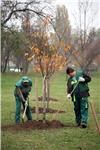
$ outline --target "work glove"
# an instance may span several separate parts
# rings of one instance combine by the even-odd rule
[[[80,82],[84,82],[86,80],[82,77],[81,78],[80,76],[78,81]]]
[[[71,94],[67,94],[68,101],[69,100],[71,99]]]
[[[28,106],[28,102],[26,100],[25,102],[25,106]]]

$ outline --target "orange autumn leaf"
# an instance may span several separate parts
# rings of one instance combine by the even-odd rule
[[[66,52],[69,50],[68,47],[65,47],[64,50]]]
[[[66,52],[70,50],[71,46],[70,45],[66,45],[68,46],[65,46],[64,51]]]

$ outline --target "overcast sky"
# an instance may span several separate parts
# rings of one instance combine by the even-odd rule
[[[67,9],[68,9],[69,19],[72,27],[75,28],[76,28],[76,27],[78,20],[77,21],[78,17],[77,19],[78,15],[77,17],[78,4],[78,1],[80,0],[54,0],[54,4],[57,5],[57,4],[62,5],[66,5]],[[100,27],[100,0],[92,0],[93,4],[93,8],[92,8],[96,13],[96,14],[93,19],[93,23],[92,21],[94,27],[96,28]],[[90,15],[94,15],[92,13],[92,11]],[[77,18],[76,20],[75,22],[75,16]],[[89,1],[91,0],[87,0]]]

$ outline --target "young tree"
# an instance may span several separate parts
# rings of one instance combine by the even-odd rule
[[[49,107],[49,81],[51,77],[56,71],[63,70],[67,63],[67,57],[64,56],[62,52],[61,54],[59,51],[61,45],[59,43],[59,47],[53,42],[49,33],[47,29],[49,24],[50,24],[50,21],[48,21],[48,17],[41,22],[41,26],[44,27],[33,31],[32,35],[31,48],[31,52],[29,56],[28,54],[28,60],[31,61],[33,57],[34,59],[34,71],[39,72],[41,72],[43,79],[43,109],[44,107],[43,116],[43,120],[46,120],[46,107],[48,107]],[[62,51],[66,52],[69,50],[65,48],[67,47],[62,46],[64,47],[64,50]],[[46,97],[47,99],[47,106],[46,105]]]

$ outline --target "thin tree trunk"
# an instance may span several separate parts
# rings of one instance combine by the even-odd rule
[[[24,62],[23,60],[23,72],[25,75],[28,71],[29,64],[26,59]]]
[[[9,58],[9,57],[8,55],[5,59],[4,64],[2,67],[2,71],[1,69],[2,73],[4,73],[6,72],[7,65]]]

